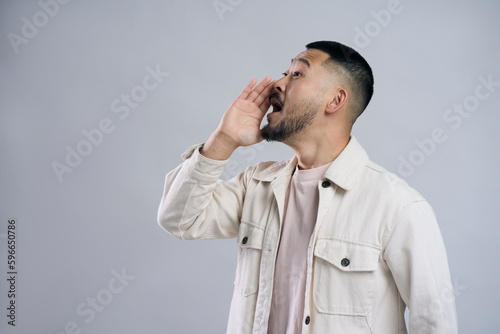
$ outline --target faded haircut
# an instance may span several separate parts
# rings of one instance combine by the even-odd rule
[[[374,80],[371,68],[365,59],[356,51],[350,47],[334,41],[317,41],[306,45],[306,49],[316,49],[327,53],[330,57],[321,64],[337,73],[342,80],[346,82],[351,91],[350,112],[347,117],[351,125],[355,122],[358,117],[362,114],[370,101],[373,94]]]

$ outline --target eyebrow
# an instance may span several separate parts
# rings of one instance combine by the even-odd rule
[[[300,58],[293,58],[291,59],[291,63],[295,62],[293,61],[296,60],[303,63],[309,68],[310,68],[310,64],[308,60],[304,58],[302,58],[298,57]]]

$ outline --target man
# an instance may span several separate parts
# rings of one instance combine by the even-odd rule
[[[258,83],[253,79],[225,112],[219,125],[204,144],[192,146],[183,156],[184,162],[166,176],[165,188],[158,214],[159,224],[173,235],[182,239],[237,237],[239,250],[234,291],[229,318],[227,333],[289,334],[294,333],[361,333],[398,334],[407,332],[404,317],[405,306],[409,309],[409,333],[457,333],[455,308],[445,248],[433,211],[421,195],[395,176],[371,161],[357,140],[350,134],[353,124],[369,103],[373,92],[373,78],[371,68],[362,56],[352,49],[337,42],[322,41],[308,44],[305,51],[295,57],[281,79],[272,82],[268,76]],[[259,163],[226,182],[218,179],[232,153],[237,147],[255,144],[263,140],[283,142],[294,150],[295,156],[289,161]],[[260,124],[271,105],[273,111],[267,115],[268,124],[261,129]]]

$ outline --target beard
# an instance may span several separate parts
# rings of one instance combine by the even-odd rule
[[[311,100],[303,101],[299,104],[291,107],[279,122],[277,125],[272,126],[268,123],[261,129],[261,133],[264,139],[269,142],[274,141],[282,142],[303,131],[311,124],[318,111],[321,104],[320,102],[312,98]]]

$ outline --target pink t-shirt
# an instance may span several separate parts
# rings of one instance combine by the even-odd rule
[[[285,202],[285,210],[280,242],[276,261],[272,301],[270,313],[268,334],[293,334],[300,333],[302,328],[307,268],[307,252],[311,236],[315,226],[317,215],[319,200],[318,182],[321,180],[331,163],[323,166],[311,169],[303,170],[296,168],[291,180]]]

